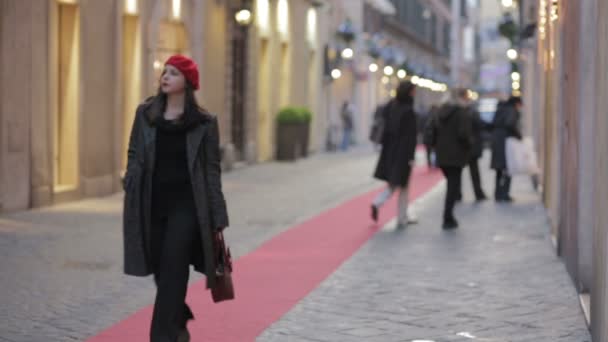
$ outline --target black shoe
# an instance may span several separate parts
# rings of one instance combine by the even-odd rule
[[[378,208],[374,205],[372,205],[371,208],[371,216],[373,221],[377,223],[378,221]]]
[[[488,199],[486,195],[482,193],[483,194],[481,194],[477,196],[476,197],[476,201],[478,202],[482,202],[487,200]]]
[[[505,203],[512,203],[514,201],[512,197],[508,196],[506,197],[502,197],[496,198],[496,202]]]
[[[444,221],[442,228],[445,230],[450,230],[458,228],[458,222],[454,219],[450,220],[448,220]]]

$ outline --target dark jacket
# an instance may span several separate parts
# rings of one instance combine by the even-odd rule
[[[437,161],[437,165],[441,167],[448,166],[464,167],[470,161],[473,144],[472,125],[471,115],[468,109],[458,105],[447,104],[441,107],[433,118],[433,124],[436,130],[435,150]]]
[[[504,105],[499,107],[493,119],[492,154],[491,168],[498,170],[504,170],[507,168],[506,161],[506,138],[513,137],[520,139],[522,138],[520,127],[520,114],[518,110],[511,105]]]
[[[385,127],[382,138],[382,148],[380,156],[375,172],[374,177],[387,182],[391,185],[396,186],[404,187],[408,185],[409,178],[417,144],[417,130],[416,115],[413,109],[413,104],[411,100],[406,103],[401,103],[395,100],[389,103],[383,114],[384,116]]]
[[[124,184],[125,191],[123,221],[124,247],[124,273],[136,276],[146,276],[152,273],[151,254],[152,192],[153,172],[155,166],[156,130],[148,116],[149,102],[139,106],[136,113],[129,143],[127,168]],[[212,288],[216,283],[213,239],[213,229],[229,225],[227,211],[221,184],[218,123],[215,117],[205,114],[206,119],[188,131],[186,139],[188,166],[200,230],[201,239],[198,250],[194,254],[200,256],[195,258],[192,263],[196,270],[207,276],[207,287]]]

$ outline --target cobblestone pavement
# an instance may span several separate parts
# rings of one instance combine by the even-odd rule
[[[584,342],[590,340],[575,290],[561,261],[555,256],[543,210],[527,179],[516,179],[513,192],[517,199],[514,205],[500,205],[489,201],[479,205],[471,203],[470,186],[467,181],[464,186],[465,201],[456,209],[462,228],[446,233],[439,228],[445,185],[438,187],[418,202],[420,224],[396,232],[390,224],[373,237],[366,245],[280,320],[257,338],[264,342],[337,341],[395,342],[425,341],[448,342],[454,341],[531,342]],[[487,192],[491,194],[493,173],[487,171],[483,173]],[[463,179],[470,177],[466,171]]]
[[[37,210],[0,216],[0,342],[80,341],[129,316],[140,308],[153,302],[154,288],[151,279],[122,276],[122,250],[121,219],[122,193],[105,198],[83,201]],[[271,163],[258,165],[228,173],[223,177],[231,224],[226,234],[234,255],[238,257],[251,251],[265,241],[295,224],[359,194],[380,186],[370,178],[376,157],[369,149],[362,148],[346,154],[321,154],[296,163]]]

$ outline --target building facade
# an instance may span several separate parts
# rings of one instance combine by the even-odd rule
[[[608,2],[595,0],[577,2],[558,0],[529,0],[520,2],[524,23],[538,23],[535,37],[522,45],[523,92],[526,112],[530,118],[528,132],[536,139],[543,170],[542,181],[544,203],[547,209],[557,252],[562,258],[580,294],[581,303],[590,324],[594,342],[608,342],[608,221],[608,188],[605,183],[608,172],[608,117],[606,113],[608,86],[608,45],[605,38],[608,33],[608,24],[604,19],[608,14]]]
[[[400,80],[411,80],[419,85],[417,109],[425,113],[433,103],[437,103],[450,82],[452,46],[457,43],[450,33],[454,2],[441,0],[404,2],[387,0],[192,0],[0,0],[0,69],[3,81],[0,96],[0,211],[19,210],[84,198],[102,196],[120,191],[130,130],[138,103],[158,92],[158,80],[166,57],[176,53],[190,56],[199,63],[202,89],[195,94],[202,106],[219,117],[223,169],[229,170],[236,165],[274,160],[276,153],[276,114],[286,106],[308,107],[313,114],[308,151],[313,152],[334,148],[341,138],[340,106],[347,100],[354,106],[355,141],[367,141],[375,107],[390,100]],[[354,38],[346,42],[345,25],[350,25]],[[468,9],[476,1],[460,1]],[[353,56],[342,55],[348,47]]]
[[[188,55],[198,62],[201,76],[201,90],[196,93],[199,102],[219,119],[224,168],[229,169],[236,163],[249,163],[274,159],[274,117],[281,106],[294,105],[310,107],[316,119],[324,116],[320,104],[322,88],[322,46],[315,28],[323,27],[323,15],[316,12],[323,1],[296,0],[218,1],[194,0],[0,0],[0,67],[3,82],[0,94],[0,210],[18,210],[82,198],[101,196],[120,191],[120,180],[126,164],[126,148],[136,106],[157,91],[159,77],[166,57],[176,53]],[[254,14],[253,22],[241,26],[234,15],[243,8]]]

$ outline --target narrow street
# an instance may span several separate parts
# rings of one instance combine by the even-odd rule
[[[369,218],[369,202],[382,185],[370,177],[377,155],[364,147],[346,154],[322,154],[296,164],[271,163],[231,172],[225,178],[225,189],[232,222],[226,237],[237,259],[235,267],[236,301],[213,306],[200,276],[192,276],[189,300],[198,319],[190,325],[194,341],[415,341],[467,341],[474,336],[481,341],[548,341],[590,341],[575,291],[562,264],[553,252],[544,213],[527,179],[516,180],[513,192],[518,201],[511,206],[492,203],[472,204],[470,187],[465,172],[464,199],[457,212],[461,219],[461,229],[447,233],[439,228],[445,186],[441,176],[420,165],[413,177],[410,195],[421,222],[402,231],[394,231],[395,202],[381,212],[381,224],[375,227]],[[108,197],[4,216],[0,222],[1,244],[0,268],[13,271],[2,273],[1,340],[10,342],[43,341],[145,341],[154,289],[152,280],[122,276],[120,215],[122,195]],[[482,173],[488,193],[492,187],[493,175],[488,171]]]

